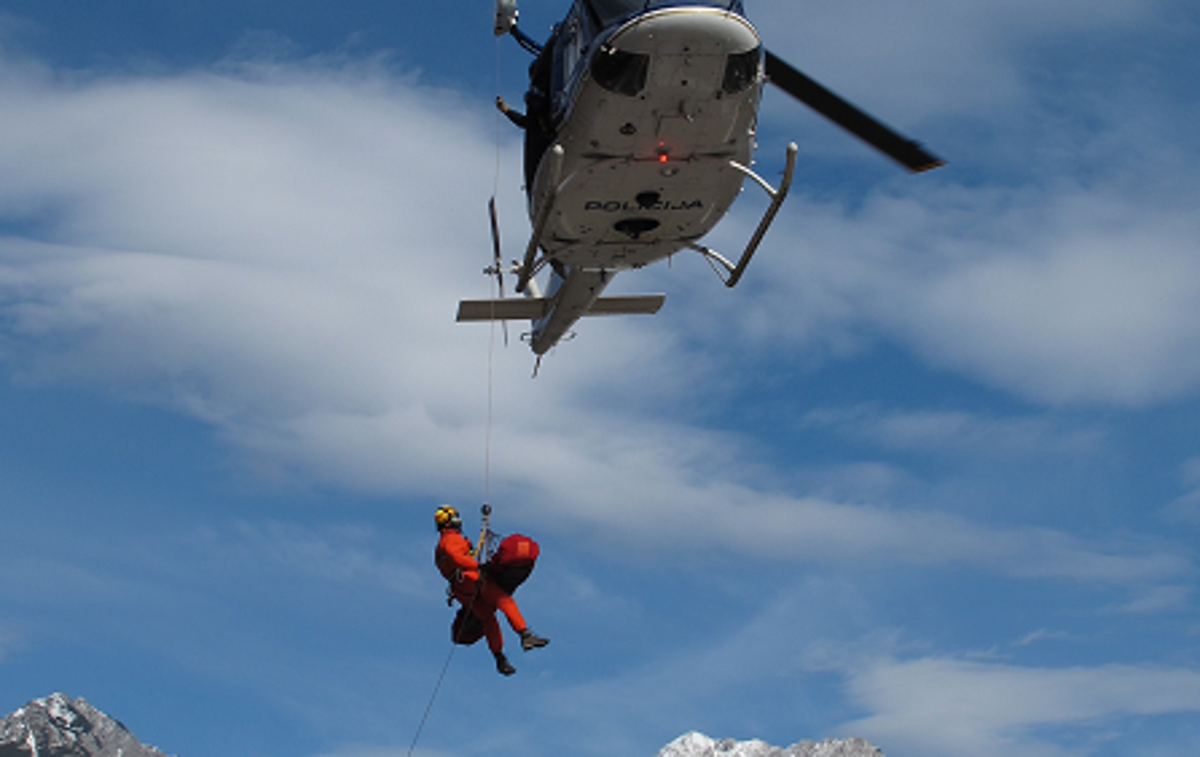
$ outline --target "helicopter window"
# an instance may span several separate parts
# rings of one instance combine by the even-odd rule
[[[645,86],[649,64],[649,56],[621,51],[613,48],[605,47],[595,55],[591,68],[592,77],[601,87],[616,93],[631,96],[639,94]]]
[[[564,51],[564,79],[569,81],[583,53],[583,41],[577,19],[571,19],[565,33]]]
[[[601,25],[605,27],[624,18],[652,8],[684,4],[676,0],[587,0]],[[743,0],[690,0],[687,5],[709,6],[722,8],[741,14],[743,10]]]
[[[735,94],[746,89],[757,81],[762,54],[761,46],[746,52],[730,54],[727,59],[724,77],[723,88],[726,93]]]

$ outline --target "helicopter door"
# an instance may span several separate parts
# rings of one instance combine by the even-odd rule
[[[554,81],[553,83],[555,112],[560,112],[570,103],[570,94],[573,90],[580,73],[580,64],[585,55],[590,38],[583,16],[581,5],[576,3],[560,27],[555,53]]]

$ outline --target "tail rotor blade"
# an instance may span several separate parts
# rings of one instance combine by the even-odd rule
[[[494,256],[492,269],[497,279],[499,296],[502,300],[505,295],[504,288],[502,255],[499,231],[498,218],[494,195],[488,202]],[[502,320],[502,328],[505,347],[508,345],[508,335],[507,322]]]
[[[820,114],[895,160],[913,172],[923,172],[943,165],[944,161],[927,151],[917,142],[909,140],[799,71],[769,51],[765,52],[765,71],[770,81]]]
[[[493,270],[497,278],[500,298],[504,297],[503,271],[501,246],[499,233],[498,218],[496,208],[495,197],[489,199],[489,211],[493,248],[494,258],[493,262],[494,266]]]

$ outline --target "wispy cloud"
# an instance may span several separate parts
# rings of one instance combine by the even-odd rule
[[[1119,718],[1200,713],[1200,672],[1186,668],[1128,665],[1061,668],[1035,668],[965,661],[952,658],[927,658],[902,661],[884,658],[851,673],[850,694],[872,714],[846,726],[902,751],[934,756],[967,754],[994,757],[1016,753],[1052,757],[1079,753],[1074,748],[1046,734],[1050,728],[1061,737],[1065,731],[1077,731],[1085,742],[1103,737],[1103,725]]]
[[[1190,607],[1190,601],[1195,592],[1195,586],[1183,584],[1165,584],[1165,585],[1145,587],[1137,596],[1127,602],[1108,609],[1108,612],[1120,614],[1146,614],[1177,610],[1183,610]]]
[[[1187,492],[1168,504],[1162,511],[1162,516],[1170,522],[1179,523],[1195,526],[1200,526],[1200,458],[1194,458],[1184,463],[1181,472],[1181,480]]]
[[[1073,0],[1048,4],[1029,1],[956,3],[951,0],[921,0],[900,6],[863,0],[828,4],[799,5],[781,0],[757,2],[752,10],[767,35],[767,44],[854,99],[875,102],[883,111],[908,120],[983,112],[989,115],[1027,102],[1033,91],[1023,66],[1028,51],[1053,39],[1061,42],[1090,34],[1119,30],[1128,33],[1153,20],[1164,3],[1115,0],[1095,3]]]
[[[730,482],[724,471],[702,481],[678,480],[692,466],[643,468],[624,458],[589,458],[585,468],[580,457],[559,460],[572,466],[563,478],[545,476],[534,482],[563,514],[621,533],[625,542],[639,539],[645,512],[656,512],[656,517],[691,523],[689,541],[762,559],[847,565],[958,565],[1021,578],[1048,578],[1136,587],[1191,574],[1191,559],[1185,553],[1164,551],[1163,545],[1130,543],[1096,544],[1050,529],[995,527],[945,513],[892,509],[882,506],[847,504],[816,497],[795,497],[761,491]],[[614,469],[626,471],[621,481],[610,481],[601,472]]]
[[[863,598],[845,582],[808,576],[789,585],[785,596],[773,597],[756,614],[739,620],[726,634],[704,627],[705,646],[698,648],[682,639],[641,664],[610,671],[582,682],[563,682],[549,691],[537,707],[548,717],[570,724],[569,730],[590,754],[626,753],[642,733],[656,733],[662,744],[700,725],[711,732],[749,738],[746,728],[775,720],[782,711],[789,733],[801,719],[791,701],[816,695],[795,682],[800,673],[816,669],[811,658],[822,657],[821,665],[830,665],[816,642],[850,616],[867,614]],[[721,715],[732,700],[751,704],[751,716],[744,712]],[[729,619],[712,619],[714,628]]]
[[[333,584],[356,585],[360,587],[379,587],[396,594],[427,597],[432,590],[425,560],[403,562],[387,554],[396,548],[386,543],[377,530],[363,526],[309,527],[279,522],[257,523],[242,521],[235,524],[231,535],[210,534],[204,539],[211,558],[226,562],[236,554],[246,563],[245,568],[255,570],[270,566],[304,577],[309,582],[315,580]],[[416,551],[405,549],[401,553],[412,557]]]
[[[851,437],[892,449],[945,455],[1022,457],[1048,455],[1078,455],[1098,452],[1102,448],[1106,433],[1098,428],[1081,428],[1047,417],[1036,416],[1016,417],[991,417],[963,411],[924,410],[920,411],[887,411],[871,405],[845,409],[835,408],[812,410],[802,419],[805,426],[828,428]]]
[[[814,349],[849,334],[861,344],[884,338],[908,345],[933,364],[1045,404],[1144,404],[1183,396],[1200,382],[1198,311],[1200,270],[1192,252],[1200,241],[1200,226],[1189,211],[1200,191],[1194,181],[1182,180],[1173,198],[1161,198],[1139,181],[1104,190],[1030,184],[999,199],[993,193],[962,188],[923,194],[921,199],[877,196],[860,210],[797,201],[784,225],[790,244],[775,242],[782,253],[763,257],[765,294],[724,315],[729,341],[780,340]]]
[[[1060,631],[1050,631],[1046,629],[1040,629],[1012,642],[1012,646],[1017,647],[1026,647],[1045,640],[1063,640],[1071,638],[1068,633]]]
[[[487,248],[486,227],[462,222],[495,157],[484,122],[450,94],[427,90],[375,68],[274,65],[225,73],[62,82],[9,69],[0,120],[8,137],[0,153],[7,180],[0,195],[8,217],[44,219],[35,231],[6,238],[0,251],[6,363],[29,381],[81,381],[174,407],[209,422],[264,470],[363,490],[424,496],[439,491],[468,492],[463,477],[479,481],[483,459],[486,333],[452,323],[453,305]],[[658,332],[622,320],[590,329],[587,348],[574,349],[536,381],[506,382],[495,419],[493,462],[500,488],[520,488],[529,504],[563,523],[587,522],[625,539],[640,532],[645,512],[699,523],[694,538],[760,557],[763,537],[753,523],[773,522],[768,539],[772,559],[852,563],[965,564],[1010,575],[1130,584],[1155,583],[1188,571],[1186,558],[1122,547],[1112,550],[1049,531],[991,528],[948,515],[851,504],[741,483],[755,469],[738,450],[746,440],[668,421],[647,404],[681,390],[703,394]],[[931,443],[1077,443],[1035,422],[910,415],[876,420],[871,434]],[[636,385],[639,402],[615,408],[575,401],[598,391],[610,397]],[[1001,346],[980,352],[988,366],[1019,364],[1023,346]],[[525,375],[529,356],[515,348],[497,358],[504,372]],[[1059,365],[1053,359],[1030,374],[1060,381]],[[1013,335],[1044,330],[1029,315]],[[946,337],[939,351],[976,342]],[[834,223],[851,240],[856,233],[845,217]],[[868,235],[882,230],[867,219]]]

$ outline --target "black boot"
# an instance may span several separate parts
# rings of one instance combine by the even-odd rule
[[[495,652],[495,657],[497,670],[501,675],[510,676],[514,674],[516,670],[509,662],[503,652]]]
[[[546,646],[550,640],[535,635],[530,630],[526,629],[520,633],[522,649],[525,651]]]

